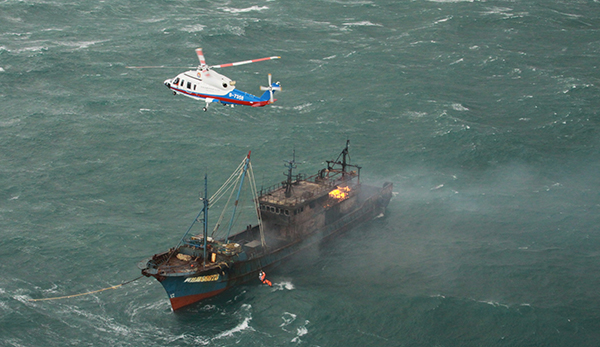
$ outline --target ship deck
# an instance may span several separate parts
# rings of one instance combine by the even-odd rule
[[[289,197],[286,197],[285,190],[285,186],[272,191],[260,197],[259,199],[261,203],[266,203],[284,206],[294,206],[298,204],[327,194],[333,187],[328,184],[321,184],[304,180],[296,182],[292,186],[292,192]]]

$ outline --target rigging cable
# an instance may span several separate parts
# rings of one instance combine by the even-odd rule
[[[29,302],[45,301],[63,299],[70,298],[92,294],[108,290],[115,289],[138,280],[139,279],[145,276],[142,275],[132,280],[125,282],[121,283],[121,284],[105,288],[93,291],[82,293],[64,296],[47,298],[31,299],[28,300]]]
[[[235,187],[234,179],[239,180],[238,176],[239,176],[244,164],[245,159],[239,165],[236,169],[228,179],[213,195],[209,200],[210,202],[215,203],[230,189],[229,186],[234,185]]]
[[[230,188],[230,194],[228,199],[224,207],[223,208],[218,220],[210,237],[214,237],[215,234],[218,230],[220,226],[226,212],[228,208],[228,206],[232,198],[235,191],[235,187],[238,183],[241,177],[241,172],[232,183],[228,189],[228,192]],[[226,191],[224,191],[222,195],[223,196]]]

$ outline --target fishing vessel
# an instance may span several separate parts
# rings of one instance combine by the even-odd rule
[[[210,199],[207,194],[207,177],[205,176],[203,204],[201,211],[176,246],[141,262],[142,275],[157,278],[167,292],[173,311],[218,294],[233,286],[256,279],[261,271],[273,266],[295,253],[326,238],[383,214],[392,196],[393,184],[388,182],[379,187],[362,184],[360,180],[360,166],[349,164],[349,140],[336,160],[326,160],[327,166],[309,178],[301,174],[294,175],[293,170],[297,168],[295,158],[286,162],[286,180],[271,187],[257,191],[249,153],[230,177]],[[243,182],[249,180],[257,223],[235,233],[231,232]],[[228,206],[234,195],[233,210],[223,237],[214,237],[223,223],[223,213],[219,218],[210,234],[208,217],[210,208],[228,194]],[[202,224],[202,231],[198,233],[190,232],[197,222]]]

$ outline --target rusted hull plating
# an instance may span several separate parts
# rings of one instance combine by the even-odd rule
[[[227,289],[225,288],[207,293],[188,295],[169,299],[173,310],[177,310],[181,308],[200,301],[217,295],[221,293]]]

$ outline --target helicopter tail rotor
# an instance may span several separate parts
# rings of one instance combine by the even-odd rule
[[[268,77],[268,87],[266,87],[260,86],[260,90],[264,91],[268,91],[270,95],[269,102],[269,103],[273,103],[274,101],[274,97],[273,99],[274,92],[272,91],[280,91],[282,90],[280,84],[279,86],[279,82],[273,84],[272,81],[272,76],[269,72]]]

